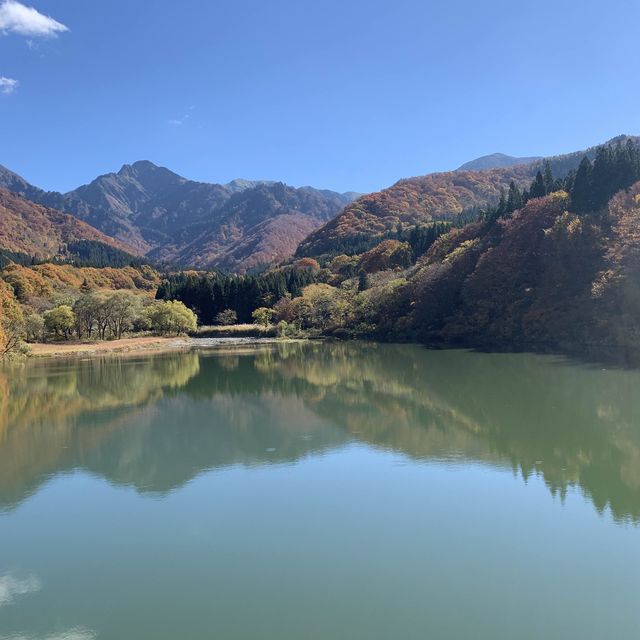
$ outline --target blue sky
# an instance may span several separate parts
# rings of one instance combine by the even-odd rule
[[[637,45],[640,4],[635,0],[562,0],[533,2],[396,0],[391,1],[217,0],[27,0],[30,12],[13,0],[0,0],[0,162],[45,189],[68,190],[136,159],[150,159],[195,180],[224,182],[236,177],[278,179],[290,184],[366,192],[376,190],[404,177],[453,168],[474,157],[496,151],[517,155],[547,155],[583,148],[622,133],[640,133],[640,49]]]

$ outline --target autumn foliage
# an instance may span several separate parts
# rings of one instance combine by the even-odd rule
[[[458,344],[485,345],[489,347],[541,346],[569,352],[584,345],[612,346],[635,348],[640,342],[640,262],[637,249],[640,244],[640,188],[640,182],[627,191],[617,194],[604,210],[581,215],[572,212],[568,195],[562,191],[532,201],[511,217],[491,225],[479,223],[451,233],[437,241],[421,263],[411,282],[413,303],[410,317],[412,330],[422,340]]]
[[[346,207],[343,212],[316,232],[312,233],[299,247],[297,256],[319,256],[331,251],[334,246],[343,242],[347,239],[362,236],[372,237],[381,236],[400,223],[407,226],[426,224],[435,220],[455,220],[457,216],[470,209],[479,208],[498,201],[501,189],[507,189],[512,181],[522,188],[528,186],[535,172],[531,165],[474,172],[470,171],[438,173],[402,180],[385,190],[363,196]]]
[[[0,280],[0,357],[17,347],[22,335],[23,312],[14,296],[13,290],[8,284]]]
[[[50,298],[55,292],[67,290],[81,290],[82,288],[112,290],[127,289],[153,292],[159,283],[159,275],[151,267],[126,267],[121,269],[111,268],[77,268],[70,265],[46,263],[29,267],[12,264],[0,272],[0,277],[12,286],[19,300],[25,302],[34,297]]]
[[[30,202],[4,189],[0,189],[0,248],[23,253],[40,258],[48,258],[62,253],[66,244],[81,240],[97,241],[114,248],[130,251],[130,248],[117,241],[71,215]]]

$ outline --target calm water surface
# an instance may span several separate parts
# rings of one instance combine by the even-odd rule
[[[0,372],[0,636],[1,640],[398,639],[595,639],[638,640],[640,630],[640,372],[573,364],[555,357],[429,351],[418,347],[358,344],[285,344],[241,349],[71,361],[38,361]]]

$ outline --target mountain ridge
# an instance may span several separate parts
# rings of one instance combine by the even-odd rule
[[[147,160],[140,160],[123,166],[118,171],[100,175],[90,182],[66,193],[49,192],[39,189],[5,167],[0,167],[0,185],[35,203],[69,213],[123,244],[138,255],[166,256],[180,264],[191,267],[233,269],[242,272],[289,258],[304,237],[336,215],[351,201],[353,195],[306,187],[294,188],[277,181],[236,179],[224,184],[193,181]],[[253,255],[253,248],[259,246],[258,255]],[[226,206],[232,199],[235,206]],[[197,245],[197,251],[188,248]]]
[[[473,160],[467,162],[460,166],[456,171],[478,171],[496,168],[504,168],[524,164],[529,164],[538,161],[543,160],[543,156],[521,157],[517,157],[498,152],[491,154],[482,156]]]

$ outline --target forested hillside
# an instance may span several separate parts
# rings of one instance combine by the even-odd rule
[[[543,345],[568,350],[581,345],[605,345],[635,348],[639,344],[640,318],[639,291],[640,263],[637,258],[640,218],[640,155],[636,146],[625,145],[615,149],[601,149],[593,163],[585,158],[576,173],[564,181],[564,188],[531,200],[514,212],[493,210],[486,219],[439,239],[418,265],[410,280],[407,329],[423,340],[491,346]]]
[[[108,248],[123,252],[130,248],[126,245],[110,237],[71,215],[30,202],[5,189],[0,189],[0,250],[23,254],[42,259],[66,254],[68,245],[82,241],[90,241]]]
[[[507,191],[512,182],[520,189],[527,187],[538,171],[543,170],[543,161],[537,160],[532,163],[484,170],[445,172],[402,180],[386,190],[363,196],[345,208],[343,212],[324,226],[313,233],[301,243],[296,253],[298,257],[309,256],[320,258],[341,253],[355,253],[364,240],[381,239],[400,224],[405,226],[422,225],[435,221],[447,221],[461,223],[471,221],[477,217],[481,209],[497,204],[503,191]],[[576,170],[583,156],[593,160],[600,147],[594,147],[587,150],[550,158],[546,160],[555,178],[565,178],[572,170]],[[637,144],[639,139],[621,135],[605,144],[610,147],[630,141]]]
[[[418,252],[412,249],[410,240],[422,226],[403,230],[399,239],[388,239],[362,255],[334,257],[313,285],[304,289],[300,297],[278,307],[279,319],[326,333],[422,341],[431,344],[481,346],[501,349],[523,347],[573,351],[592,345],[637,349],[640,339],[640,259],[640,151],[634,139],[599,148],[593,160],[584,155],[575,170],[562,177],[554,176],[552,161],[542,165],[527,188],[521,189],[514,180],[495,205],[482,210],[475,222],[438,231],[433,228]]]

